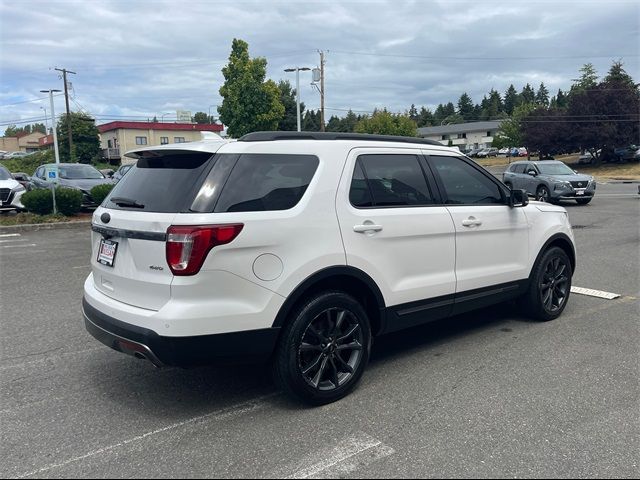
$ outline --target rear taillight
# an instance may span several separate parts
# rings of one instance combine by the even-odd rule
[[[235,239],[243,228],[243,224],[229,224],[227,225],[181,226],[172,226],[167,230],[166,257],[168,265],[174,275],[181,276],[187,276],[197,274],[212,247],[229,243]]]

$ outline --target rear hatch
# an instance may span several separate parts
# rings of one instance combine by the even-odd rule
[[[207,152],[159,150],[145,152],[135,165],[114,188],[101,207],[95,211],[92,229],[92,267],[95,286],[100,292],[120,302],[145,309],[158,310],[170,299],[170,289],[173,275],[166,262],[166,233],[177,213],[188,212],[205,178],[215,162],[214,153]]]

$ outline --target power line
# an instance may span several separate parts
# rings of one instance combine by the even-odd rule
[[[8,104],[4,104],[0,105],[0,109],[2,107],[12,106],[21,104],[30,103],[36,102],[44,100],[48,100],[48,97],[37,97],[39,98],[35,98],[28,100],[26,100]],[[56,94],[58,95],[53,95],[53,97],[58,97],[64,95],[62,94]]]
[[[420,59],[431,60],[456,60],[471,61],[502,60],[539,60],[562,59],[617,58],[640,57],[640,54],[592,55],[577,55],[555,56],[509,56],[495,57],[477,56],[471,57],[449,56],[432,56],[420,55],[398,54],[388,54],[372,52],[361,52],[351,51],[331,50],[331,53],[367,56]]]

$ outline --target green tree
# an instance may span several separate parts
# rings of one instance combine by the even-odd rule
[[[515,88],[512,83],[505,93],[504,100],[504,111],[509,115],[511,115],[516,107],[520,104],[520,98]]]
[[[57,127],[57,131],[59,150],[61,161],[86,163],[90,163],[100,154],[100,148],[99,133],[95,124],[95,120],[87,114],[78,112],[71,112],[68,117],[66,114],[62,115]],[[68,127],[69,121],[71,125],[73,144],[73,152],[69,152],[68,135]]]
[[[316,111],[312,110],[307,110],[303,118],[301,127],[302,131],[313,131],[317,132],[320,131],[321,115],[320,109]]]
[[[386,135],[409,136],[417,136],[417,127],[415,122],[406,114],[394,114],[384,109],[382,110],[377,110],[370,116],[366,115],[357,123],[355,131],[359,133],[380,134]]]
[[[572,85],[570,93],[591,89],[597,86],[598,77],[597,72],[595,68],[592,63],[587,63],[579,70],[581,73],[580,77],[574,80],[574,84]]]
[[[604,82],[610,84],[614,83],[618,83],[622,84],[626,88],[635,89],[636,85],[632,77],[624,70],[622,62],[616,60],[612,65],[607,75],[604,79]]]
[[[193,121],[197,124],[206,124],[210,123],[210,118],[208,114],[204,112],[196,112],[193,117]]]
[[[45,134],[47,133],[46,126],[42,123],[36,123],[34,124],[30,124],[22,127],[18,127],[15,125],[9,125],[5,130],[4,136],[9,137],[15,137],[19,135],[32,133],[39,132]]]
[[[420,110],[417,122],[417,127],[425,127],[432,126],[434,122],[434,118],[433,114],[430,109],[426,108],[423,106]]]
[[[285,113],[285,108],[280,101],[280,91],[277,85],[271,80],[265,81],[267,60],[260,57],[253,59],[249,57],[248,43],[239,39],[233,39],[229,62],[222,70],[225,81],[219,92],[223,100],[222,104],[218,109],[221,121],[227,126],[227,130],[230,136],[237,137],[253,131],[266,130],[275,130]]]
[[[544,83],[541,83],[537,93],[536,94],[535,101],[536,105],[544,107],[548,107],[549,105],[549,93],[547,89],[544,85]]]
[[[501,124],[496,136],[497,142],[494,138],[494,146],[500,145],[500,148],[505,146],[512,147],[518,147],[523,146],[522,121],[533,109],[534,105],[525,103],[515,108],[510,118],[504,120]]]
[[[349,110],[346,116],[341,120],[340,131],[342,132],[353,133],[359,120],[357,115],[351,110]]]
[[[277,129],[281,131],[297,131],[296,94],[296,90],[293,88],[288,80],[280,80],[278,83],[278,87],[280,95],[280,101],[284,108],[284,115],[278,124]],[[300,106],[301,118],[306,106],[301,102]]]
[[[566,109],[568,105],[568,97],[560,88],[556,97],[556,104],[557,108],[562,109]]]
[[[534,104],[535,102],[535,92],[533,88],[531,87],[529,83],[527,83],[525,87],[524,86],[520,95],[523,104]]]
[[[415,122],[418,123],[419,118],[419,114],[415,105],[416,104],[412,104],[408,112],[408,116]]]
[[[472,100],[470,96],[466,93],[463,93],[458,101],[458,108],[457,113],[466,121],[470,121],[474,119],[474,105]]]
[[[326,126],[325,130],[328,132],[340,132],[341,130],[342,123],[341,119],[337,116],[336,115],[332,115],[329,120]]]

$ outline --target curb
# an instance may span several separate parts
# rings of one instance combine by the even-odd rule
[[[54,223],[30,224],[4,226],[0,226],[0,234],[7,234],[21,232],[27,232],[43,230],[66,229],[77,229],[88,228],[91,224],[91,220],[87,221],[64,222]]]

